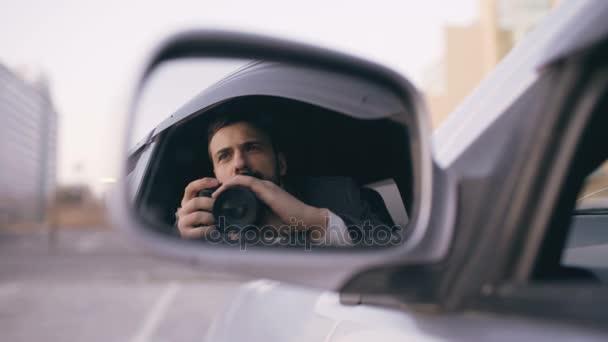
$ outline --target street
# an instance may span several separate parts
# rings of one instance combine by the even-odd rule
[[[205,274],[192,267],[147,254],[136,248],[120,233],[108,230],[59,230],[53,237],[47,232],[0,232],[0,329],[3,341],[151,341],[201,341],[213,318],[229,301],[243,280],[224,275]]]

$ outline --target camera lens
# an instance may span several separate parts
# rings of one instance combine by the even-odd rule
[[[224,190],[216,199],[213,209],[213,213],[219,228],[222,232],[228,228],[233,229],[241,229],[256,224],[261,210],[261,204],[253,192],[246,187],[237,186]]]

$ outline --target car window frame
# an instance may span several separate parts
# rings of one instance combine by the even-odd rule
[[[529,177],[536,186],[544,185],[552,189],[550,196],[542,197],[536,208],[546,208],[543,212],[523,211],[519,213],[523,219],[520,223],[528,223],[525,228],[505,227],[518,231],[506,245],[510,252],[501,257],[494,272],[482,275],[475,283],[477,292],[468,298],[466,306],[469,310],[477,310],[511,314],[521,314],[585,324],[605,328],[602,324],[608,312],[608,286],[602,286],[579,283],[558,282],[554,283],[538,283],[530,282],[533,267],[548,229],[550,221],[559,214],[557,204],[561,202],[560,197],[567,184],[569,171],[573,169],[574,153],[579,147],[572,146],[572,142],[579,144],[584,137],[586,124],[590,122],[603,93],[608,89],[608,68],[604,65],[602,75],[594,75],[595,67],[584,64],[593,59],[599,48],[581,52],[556,62],[550,67],[552,73],[557,75],[556,81],[560,79],[565,82],[556,82],[553,91],[569,88],[560,105],[550,106],[543,114],[543,123],[553,127],[561,122],[563,133],[553,133],[549,139],[539,138],[540,148],[546,152],[554,151],[539,161],[556,173],[551,180],[534,179],[541,171],[532,169],[540,164],[532,163],[528,173],[519,175],[524,183]],[[584,90],[584,95],[577,99],[577,94]],[[564,155],[560,155],[564,148],[570,149]],[[591,82],[587,84],[581,83],[583,79]],[[568,114],[569,109],[576,111]]]
[[[149,143],[143,146],[132,155],[133,160],[131,160],[132,164],[132,168],[127,177],[127,185],[130,189],[131,195],[131,200],[135,203],[141,191],[141,187],[151,161],[157,146],[156,140]]]

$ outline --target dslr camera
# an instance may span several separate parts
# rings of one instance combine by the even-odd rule
[[[242,186],[234,186],[223,191],[216,199],[212,211],[216,224],[217,229],[224,234],[228,230],[236,232],[240,232],[246,229],[254,228],[259,224],[263,214],[265,205],[257,197],[254,192],[247,188]],[[198,192],[198,197],[211,197],[212,193],[218,189],[222,184],[215,187],[204,189]],[[258,178],[257,175],[251,172],[247,172],[242,174]]]

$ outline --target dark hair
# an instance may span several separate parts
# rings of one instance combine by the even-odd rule
[[[207,126],[207,145],[208,147],[213,137],[219,130],[223,128],[239,122],[244,122],[253,126],[268,136],[275,154],[279,152],[279,150],[275,135],[269,108],[265,108],[261,102],[249,99],[237,99],[224,103],[213,109],[213,113],[210,113],[211,119]]]

